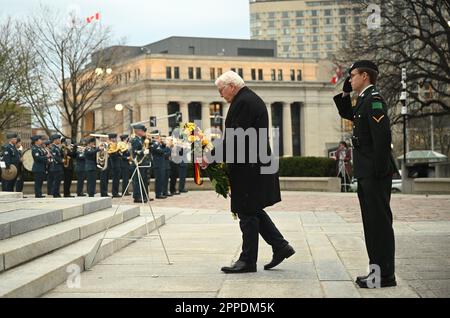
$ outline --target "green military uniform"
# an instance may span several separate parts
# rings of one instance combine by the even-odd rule
[[[333,98],[341,117],[353,122],[353,161],[354,175],[358,181],[358,194],[362,215],[366,245],[370,264],[379,266],[381,271],[381,277],[393,276],[395,269],[394,263],[395,246],[394,233],[392,225],[393,218],[390,206],[392,176],[395,171],[395,164],[392,159],[391,146],[391,136],[390,121],[388,117],[386,104],[377,89],[373,85],[366,88],[358,98],[356,106],[352,107],[350,95],[343,97],[342,93]]]

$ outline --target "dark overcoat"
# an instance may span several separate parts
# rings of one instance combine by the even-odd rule
[[[261,174],[261,166],[270,166],[270,163],[262,163],[260,155],[260,151],[257,151],[257,163],[250,159],[248,154],[256,150],[251,149],[249,143],[245,143],[245,147],[246,159],[244,163],[236,163],[237,145],[237,138],[235,138],[234,162],[230,163],[226,155],[228,151],[226,146],[229,142],[228,138],[234,138],[225,131],[224,142],[224,159],[227,159],[231,189],[231,210],[233,213],[250,214],[255,214],[260,210],[281,201],[279,178],[278,171],[272,174]],[[225,123],[225,128],[241,129],[246,130],[253,127],[257,132],[258,144],[260,144],[259,139],[264,138],[266,141],[266,153],[268,156],[271,152],[268,135],[268,128],[269,124],[267,108],[262,99],[249,88],[243,87],[234,98],[230,106]],[[260,127],[266,129],[267,134],[259,134]]]

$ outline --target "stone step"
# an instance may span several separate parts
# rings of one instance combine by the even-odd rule
[[[0,201],[11,199],[16,199],[23,198],[23,193],[21,192],[6,192],[0,191]]]
[[[87,255],[92,254],[93,249],[102,237],[105,232],[100,232],[90,237],[41,257],[35,260],[0,274],[0,297],[37,297],[44,294],[63,283],[69,281],[76,283],[76,274],[84,270],[85,259]],[[125,223],[116,226],[110,229],[107,236],[116,238],[125,237],[143,237],[146,233],[146,225],[144,217],[137,217]],[[97,263],[133,242],[129,240],[106,239],[102,242],[95,263]],[[164,214],[156,218],[156,225],[152,217],[147,217],[147,224],[149,231],[153,231],[158,226],[162,226],[165,222]]]
[[[139,216],[140,211],[138,206],[121,206],[111,222],[111,218],[116,208],[114,205],[113,207],[91,214],[72,219],[64,222],[52,225],[30,232],[4,240],[0,242],[0,272],[5,271],[38,257],[75,242],[86,238],[94,234],[105,230],[109,223],[116,225]]]
[[[37,199],[34,198],[30,199],[25,199],[10,201],[0,205],[0,240],[2,240],[38,229],[74,218],[102,210],[112,206],[111,198],[75,198],[59,199],[47,198]]]

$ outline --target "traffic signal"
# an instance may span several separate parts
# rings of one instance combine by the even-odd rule
[[[150,122],[149,120],[150,126],[151,127],[157,127],[157,117],[155,116],[150,116]]]

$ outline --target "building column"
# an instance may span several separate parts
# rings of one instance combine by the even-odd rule
[[[179,103],[180,107],[180,111],[182,115],[182,117],[183,123],[187,123],[189,120],[188,103],[189,102],[180,101]]]
[[[292,142],[292,131],[291,110],[291,104],[289,103],[285,103],[284,101],[283,106],[283,139],[283,147],[284,157],[290,157],[293,155]]]
[[[204,131],[211,128],[210,111],[210,103],[208,102],[203,102],[202,100],[201,104],[202,124],[202,130]]]

